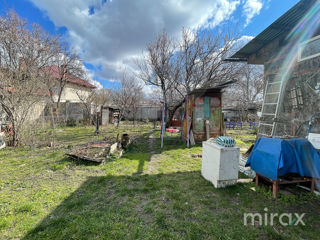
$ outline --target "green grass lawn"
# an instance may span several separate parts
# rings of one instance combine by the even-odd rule
[[[113,157],[104,164],[96,164],[69,160],[63,155],[73,146],[97,139],[116,137],[117,133],[113,127],[103,128],[100,136],[94,137],[94,127],[63,128],[58,131],[56,150],[48,148],[33,149],[23,148],[7,148],[0,151],[0,239],[154,239],[320,239],[320,199],[306,192],[296,196],[280,195],[279,199],[273,201],[271,192],[263,187],[252,191],[253,183],[239,184],[223,189],[216,189],[200,176],[201,158],[193,156],[201,153],[201,146],[196,146],[188,150],[175,135],[169,135],[165,142],[165,148],[160,150],[159,131],[151,132],[152,127],[133,127],[128,125],[121,128],[120,133],[126,132],[139,137],[120,159]],[[285,227],[276,222],[274,226],[243,226],[243,213],[264,213],[267,206],[269,213],[306,213],[304,220],[307,226],[291,226]]]
[[[252,130],[248,129],[243,129],[241,130],[239,129],[235,130],[227,130],[226,135],[234,138],[236,142],[236,145],[240,148],[242,153],[246,152],[250,147],[256,140],[256,135]]]

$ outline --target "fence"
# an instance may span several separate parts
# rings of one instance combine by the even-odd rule
[[[228,129],[252,129],[259,126],[259,123],[257,122],[225,122],[225,128]]]

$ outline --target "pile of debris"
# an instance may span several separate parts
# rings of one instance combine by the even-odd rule
[[[88,142],[86,145],[78,146],[71,150],[71,152],[65,155],[74,160],[81,160],[94,162],[101,163],[106,161],[112,154],[116,154],[117,152],[120,157],[122,154],[123,150],[127,148],[131,142],[128,134],[123,134],[120,141],[109,141],[106,139],[99,141]]]

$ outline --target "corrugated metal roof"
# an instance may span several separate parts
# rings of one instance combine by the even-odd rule
[[[242,48],[232,56],[225,61],[246,61],[248,57],[252,54],[257,52],[263,47],[281,35],[287,33],[294,28],[301,19],[313,5],[318,0],[302,0],[299,2],[279,18]]]
[[[202,94],[213,93],[217,93],[221,92],[221,90],[236,82],[236,80],[231,80],[229,81],[228,81],[224,83],[218,85],[212,88],[204,88],[196,89],[190,92],[189,95],[196,94]]]

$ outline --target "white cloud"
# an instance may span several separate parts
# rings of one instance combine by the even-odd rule
[[[255,37],[251,36],[244,35],[242,36],[238,39],[237,40],[237,45],[240,45],[238,46],[242,47],[254,38]]]
[[[145,85],[143,88],[143,91],[146,96],[152,96],[153,93],[154,95],[155,87],[149,85]]]
[[[97,89],[102,89],[103,87],[101,83],[95,80],[91,79],[89,79],[89,83],[90,83],[95,86],[96,86]]]
[[[234,51],[235,51],[234,53],[239,50],[243,47],[255,37],[251,36],[244,35],[242,36],[238,39],[236,41],[234,45]]]
[[[228,56],[229,57],[231,57],[233,55],[243,47],[255,37],[252,36],[243,35],[237,39],[236,40],[232,42],[232,49],[229,51]]]
[[[259,14],[263,6],[263,1],[261,0],[247,0],[244,5],[243,7],[243,11],[246,18],[246,22],[245,26],[247,26],[250,22],[253,17]]]
[[[97,87],[97,89],[102,89],[103,87],[101,83],[93,79],[94,77],[94,73],[90,70],[88,70],[82,63],[81,67],[83,70],[86,76],[86,78],[88,81],[90,83]]]
[[[120,0],[108,1],[104,4],[99,0],[69,0],[59,1],[58,6],[56,0],[30,0],[38,7],[46,12],[49,18],[53,21],[56,26],[65,26],[68,30],[68,40],[75,49],[80,52],[83,60],[97,66],[101,66],[102,70],[97,72],[99,77],[106,79],[117,79],[120,73],[123,69],[133,67],[132,58],[141,54],[147,43],[153,40],[159,32],[165,28],[169,35],[177,36],[182,27],[188,27],[195,28],[199,26],[206,28],[213,28],[222,22],[229,19],[232,14],[240,3],[240,0],[165,0],[161,1],[155,0]],[[94,7],[94,13],[90,14],[88,9]]]

